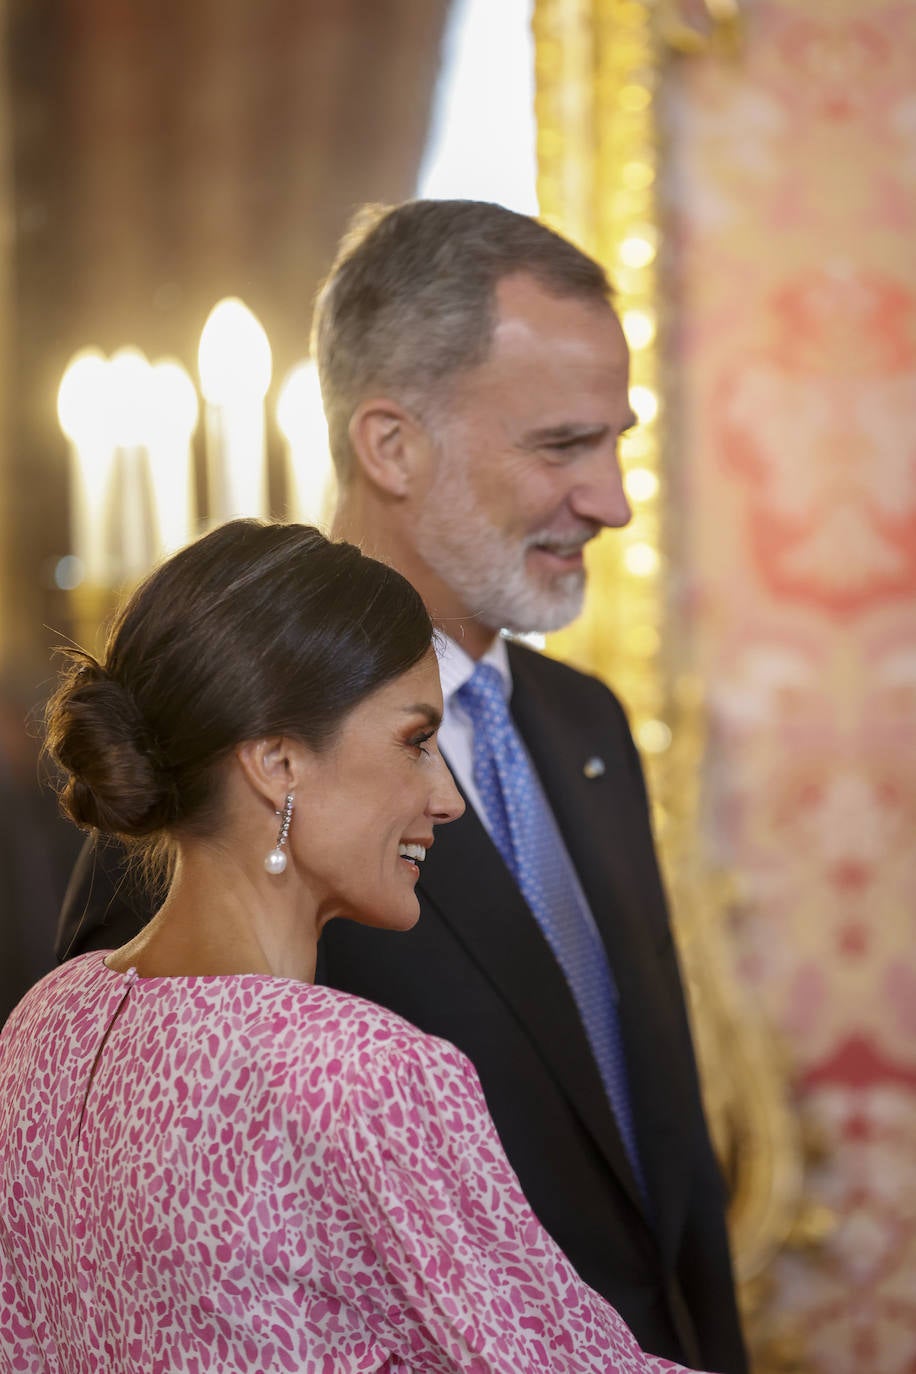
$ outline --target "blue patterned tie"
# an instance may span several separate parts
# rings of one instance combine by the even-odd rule
[[[496,844],[560,966],[572,991],[629,1159],[644,1199],[646,1191],[637,1149],[622,1041],[616,1006],[617,994],[604,948],[543,791],[511,719],[500,673],[490,664],[478,663],[471,678],[456,693],[473,724],[473,776]]]

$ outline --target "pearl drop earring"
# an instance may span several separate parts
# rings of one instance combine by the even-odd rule
[[[275,847],[269,852],[264,861],[264,867],[267,872],[273,875],[281,875],[287,867],[287,855],[284,848],[287,842],[290,826],[294,803],[294,794],[287,794],[282,812],[277,810],[275,814],[281,817],[281,823]]]

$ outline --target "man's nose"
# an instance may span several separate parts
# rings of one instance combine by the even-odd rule
[[[588,472],[571,493],[570,504],[576,516],[604,527],[619,528],[626,526],[632,518],[632,510],[624,486],[623,477],[617,453],[610,457],[606,453],[596,454]]]

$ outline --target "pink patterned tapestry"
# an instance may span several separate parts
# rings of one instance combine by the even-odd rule
[[[744,0],[745,38],[741,56],[680,59],[670,82],[666,109],[679,413],[673,416],[697,645],[713,708],[707,826],[712,851],[739,876],[745,913],[739,932],[743,974],[789,1047],[802,1113],[824,1136],[827,1153],[809,1174],[809,1194],[836,1214],[835,1231],[818,1257],[788,1257],[780,1265],[778,1304],[802,1329],[806,1367],[817,1374],[912,1374],[916,1366],[916,5],[910,0]]]

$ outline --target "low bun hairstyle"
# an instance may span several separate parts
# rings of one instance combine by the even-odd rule
[[[432,644],[432,625],[419,594],[401,575],[346,543],[330,541],[312,527],[237,520],[221,526],[167,560],[138,588],[114,622],[102,661],[72,650],[46,713],[46,750],[62,772],[61,807],[78,826],[154,845],[178,830],[208,834],[218,814],[218,765],[243,741],[269,735],[291,734],[318,751],[332,740],[347,714],[370,693],[416,665]]]
[[[79,651],[67,651],[68,664],[48,712],[47,748],[65,778],[60,793],[62,809],[78,826],[131,837],[145,836],[166,828],[176,819],[177,799],[171,777],[160,764],[141,713],[132,697],[94,658]]]

